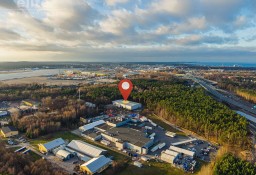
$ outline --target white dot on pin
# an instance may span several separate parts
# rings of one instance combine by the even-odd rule
[[[129,89],[130,88],[130,84],[127,82],[123,82],[122,84],[122,88],[125,90]]]

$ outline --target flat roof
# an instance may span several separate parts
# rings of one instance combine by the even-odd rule
[[[141,105],[141,103],[140,103],[129,101],[119,100],[115,100],[117,101],[113,101],[113,103],[116,103],[128,106],[133,107],[131,106]]]
[[[109,135],[118,139],[119,139],[124,142],[128,142],[134,145],[142,147],[150,141],[151,141],[150,139],[146,137],[146,134],[141,131],[130,128],[124,127],[115,127],[108,129],[105,134]]]
[[[94,130],[90,130],[82,132],[82,134],[86,135],[92,138],[95,138],[100,135],[100,133],[96,133],[96,131]]]
[[[112,117],[107,120],[107,122],[109,122],[115,124],[116,124],[127,121],[127,122],[131,120],[124,117],[118,116],[115,117]],[[122,121],[121,119],[122,117]]]
[[[79,127],[79,129],[86,131],[94,128],[95,127],[105,123],[105,121],[103,120],[98,120],[100,121],[96,121],[83,126]]]
[[[98,128],[102,130],[106,130],[104,131],[111,129],[113,127],[111,126],[110,126],[105,123],[105,124],[100,125],[95,127],[97,129]]]

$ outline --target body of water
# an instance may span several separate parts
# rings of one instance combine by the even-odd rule
[[[17,79],[32,77],[42,76],[46,76],[55,75],[63,72],[65,70],[63,69],[42,69],[38,70],[34,70],[20,71],[20,70],[16,72],[3,72],[1,73],[0,71],[0,81],[6,80]]]

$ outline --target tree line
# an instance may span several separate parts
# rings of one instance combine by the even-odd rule
[[[229,153],[225,155],[216,163],[216,164],[214,168],[214,175],[255,175],[256,173],[256,165],[254,165],[248,162],[242,160]]]
[[[19,153],[15,153],[12,151],[8,149],[6,149],[4,143],[0,142],[0,156],[1,154],[0,163],[0,174],[24,175],[64,175],[68,174],[64,172],[61,169],[54,167],[48,162],[47,161],[42,159],[34,161],[33,162],[29,156],[30,155],[26,155]]]
[[[64,128],[72,128],[77,127],[80,117],[84,116],[87,112],[87,108],[84,101],[80,101],[75,99],[70,99],[66,97],[55,97],[57,98],[46,97],[41,100],[41,106],[39,107],[39,111],[31,115],[23,115],[19,112],[15,113],[12,113],[11,117],[13,123],[20,131],[25,132],[27,137],[31,138],[35,138],[39,136],[58,131]]]
[[[133,99],[143,103],[150,109],[159,116],[181,127],[194,131],[200,135],[202,135],[209,139],[213,139],[219,143],[223,144],[236,145],[245,148],[252,146],[247,136],[249,133],[247,128],[248,124],[245,118],[237,114],[224,105],[214,100],[212,97],[208,96],[202,88],[192,88],[182,82],[162,81],[138,80],[134,80],[135,88],[134,92],[132,94]]]

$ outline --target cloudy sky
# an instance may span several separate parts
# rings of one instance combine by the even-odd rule
[[[116,61],[121,62],[126,61],[205,61],[216,62],[220,61],[227,62],[256,62],[256,0],[0,0],[0,61]]]

